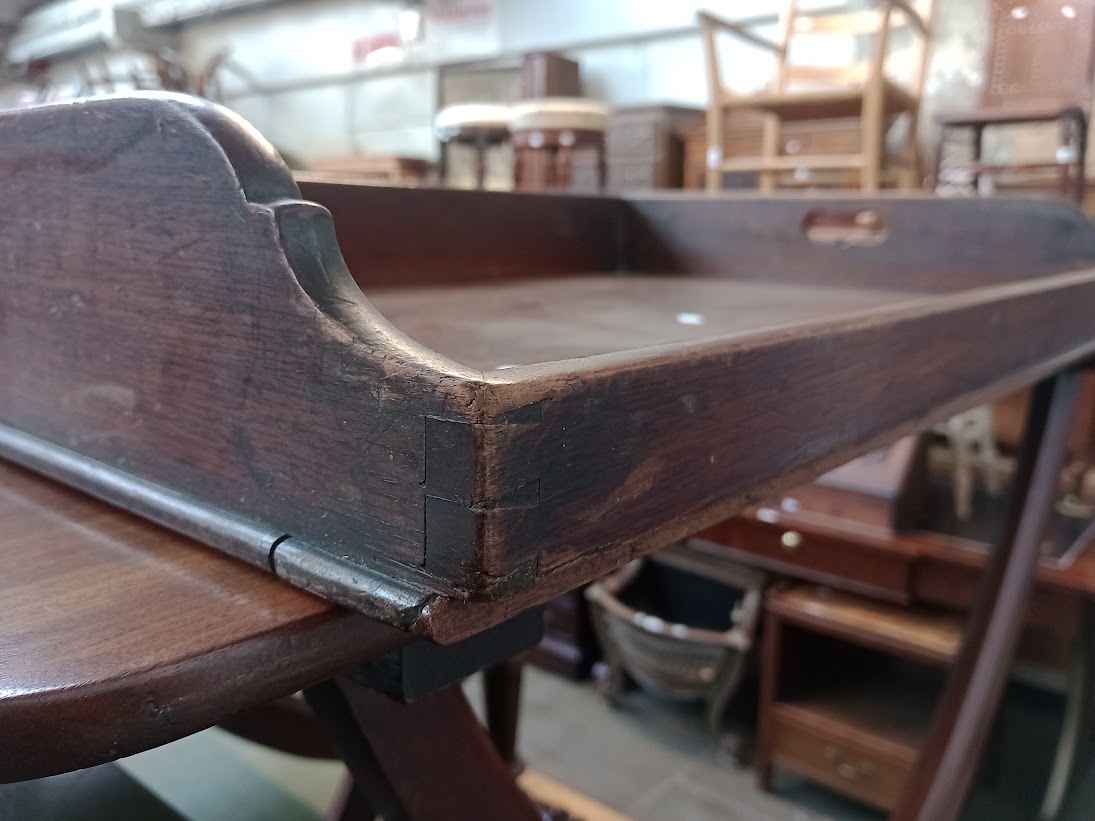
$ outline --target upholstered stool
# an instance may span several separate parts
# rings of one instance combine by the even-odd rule
[[[584,98],[545,98],[518,103],[511,109],[509,125],[514,147],[514,181],[516,190],[571,190],[598,191],[603,188],[605,179],[604,134],[607,126],[609,110],[604,104]]]
[[[445,107],[437,114],[435,120],[435,133],[441,143],[440,168],[440,182],[446,184],[448,168],[448,148],[451,143],[459,143],[471,146],[475,151],[475,171],[476,189],[484,188],[486,173],[486,152],[491,147],[503,144],[511,138],[508,128],[510,110],[507,106],[491,104],[463,104]]]

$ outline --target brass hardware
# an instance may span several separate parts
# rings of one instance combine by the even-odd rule
[[[840,776],[848,780],[856,780],[862,775],[860,768],[854,764],[847,762],[842,762],[837,765],[837,771]]]
[[[838,775],[847,780],[856,780],[874,773],[875,769],[874,763],[868,760],[863,760],[856,762],[842,760],[842,752],[836,745],[828,744],[823,748],[823,755],[826,760],[834,765]]]
[[[780,538],[781,545],[788,551],[793,551],[800,547],[802,543],[802,537],[800,533],[796,531],[791,530],[783,533]]]

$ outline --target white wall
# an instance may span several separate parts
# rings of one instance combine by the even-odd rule
[[[227,46],[243,77],[224,74],[225,102],[251,121],[278,147],[304,161],[359,151],[435,158],[436,146],[431,125],[436,105],[438,66],[452,62],[539,50],[558,50],[580,62],[585,94],[617,106],[660,102],[702,106],[707,99],[703,52],[694,14],[703,7],[731,19],[774,19],[784,0],[708,0],[704,2],[673,2],[669,0],[426,0],[428,20],[424,42],[407,50],[401,65],[370,68],[355,58],[355,42],[397,31],[399,0],[296,0],[185,24],[178,32],[178,46],[189,65],[196,68]],[[931,88],[953,87],[956,73],[969,72],[971,58],[976,64],[984,1],[938,0],[940,42]],[[771,75],[772,58],[757,48],[726,38],[723,44],[726,83],[742,93],[761,88]],[[459,6],[487,12],[454,20],[443,14]],[[140,59],[129,55],[112,55],[109,61],[124,75],[126,62]],[[56,77],[76,77],[74,64],[57,66]],[[121,0],[130,6],[162,0]],[[774,24],[758,30],[775,38]],[[828,6],[842,0],[811,0]]]
[[[186,26],[181,33],[181,49],[190,62],[198,65],[225,46],[232,46],[234,59],[253,77],[253,82],[225,81],[226,103],[249,119],[277,146],[307,162],[325,155],[363,151],[435,158],[436,146],[432,131],[438,66],[454,60],[538,50],[560,50],[581,62],[585,94],[619,106],[660,102],[703,105],[707,97],[701,45],[695,29],[695,11],[705,7],[732,18],[776,13],[781,0],[720,0],[704,3],[679,3],[657,0],[488,0],[492,14],[464,26],[428,20],[424,44],[408,53],[403,65],[369,70],[353,60],[354,41],[395,29],[399,3],[344,0],[306,0]],[[764,72],[764,54],[739,44],[735,62],[744,68],[736,79],[745,91]],[[427,8],[444,5],[448,0],[431,0]]]

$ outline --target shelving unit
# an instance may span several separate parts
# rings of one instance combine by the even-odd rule
[[[760,788],[771,790],[774,768],[787,769],[882,810],[894,810],[926,732],[943,682],[945,668],[955,659],[963,626],[959,618],[929,610],[912,610],[870,602],[828,589],[802,586],[774,590],[768,597],[763,646],[757,771]]]

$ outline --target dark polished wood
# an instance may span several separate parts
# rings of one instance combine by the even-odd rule
[[[804,480],[924,424],[1032,381],[1094,350],[1088,308],[1095,296],[1095,232],[1078,213],[1050,204],[884,200],[574,199],[399,189],[311,184],[308,196],[333,194],[337,231],[369,237],[342,258],[327,210],[308,203],[271,148],[231,114],[199,101],[147,96],[39,108],[0,115],[0,162],[9,201],[21,203],[0,218],[5,283],[0,330],[0,452],[394,625],[450,643],[725,517],[756,496]],[[413,340],[383,317],[361,292],[395,258],[403,271],[486,270],[485,279],[526,274],[538,248],[554,247],[575,274],[617,270],[691,276],[696,288],[755,280],[870,289],[916,287],[923,295],[864,312],[834,305],[832,314],[733,334],[733,313],[700,318],[705,334],[652,335],[599,355],[567,360],[549,348],[526,366],[486,372]],[[535,330],[534,316],[489,316],[497,350],[514,349]],[[921,376],[894,390],[882,361]],[[797,401],[787,404],[778,386],[794,385]],[[688,482],[671,479],[687,465]]]
[[[508,767],[471,710],[459,687],[453,687],[412,703],[400,703],[346,680],[334,680],[305,691],[305,696],[330,735],[332,745],[341,753],[357,783],[383,821],[539,821],[540,813],[518,787]]]
[[[486,725],[492,742],[505,763],[512,769],[516,770],[522,767],[517,751],[518,725],[519,720],[522,673],[526,654],[522,654],[489,667],[483,671],[484,702]]]
[[[1032,585],[1041,545],[1058,492],[1058,486],[1079,392],[1078,373],[1068,370],[1040,384],[1034,393],[1010,502],[1009,517],[1002,536],[988,560],[961,647],[911,777],[894,814],[895,821],[949,821],[958,817],[975,773],[1002,690],[1023,623],[1023,610]]]
[[[195,543],[12,469],[0,583],[11,629],[0,648],[5,778],[24,778],[102,761],[183,735],[242,709],[315,683],[407,640],[391,624],[450,643],[502,622],[516,613],[915,429],[1049,375],[1093,354],[1095,229],[1065,204],[899,200],[589,199],[475,195],[312,184],[342,215],[307,202],[270,147],[232,114],[199,101],[150,96],[95,100],[0,115],[0,178],[11,207],[0,214],[0,453],[258,566],[248,569]],[[354,721],[344,751],[364,781],[370,756],[395,802],[413,817],[445,818],[446,798],[421,780],[446,768],[463,775],[458,810],[477,818],[532,818],[481,729],[475,737],[459,695],[426,696],[418,710],[387,707],[356,687],[328,684]],[[546,305],[528,296],[554,275],[538,250],[616,298],[622,290],[591,275],[608,271],[649,300],[670,279],[704,302],[636,338],[609,323],[577,322],[576,358],[565,360],[553,341],[577,302]],[[389,322],[363,294],[402,271],[399,289],[439,281],[441,268],[481,292],[454,340],[423,345]],[[517,351],[543,321],[540,356],[495,371],[445,355],[489,324],[497,349]],[[752,326],[712,296],[714,284],[755,297],[735,304],[762,317]],[[282,586],[264,570],[377,617],[371,621]],[[810,295],[804,314],[764,305],[774,291]],[[362,235],[343,260],[334,232]],[[650,309],[622,299],[622,325]],[[433,286],[420,293],[424,304],[445,291]],[[515,291],[517,312],[497,313]],[[818,286],[840,291],[831,302],[818,296]]]
[[[4,601],[4,628],[0,637],[0,720],[4,742],[0,747],[0,782],[36,778],[102,763],[180,738],[246,709],[282,696],[405,642],[406,634],[334,606],[239,561],[0,460],[0,515],[5,525],[0,541],[0,601]]]

